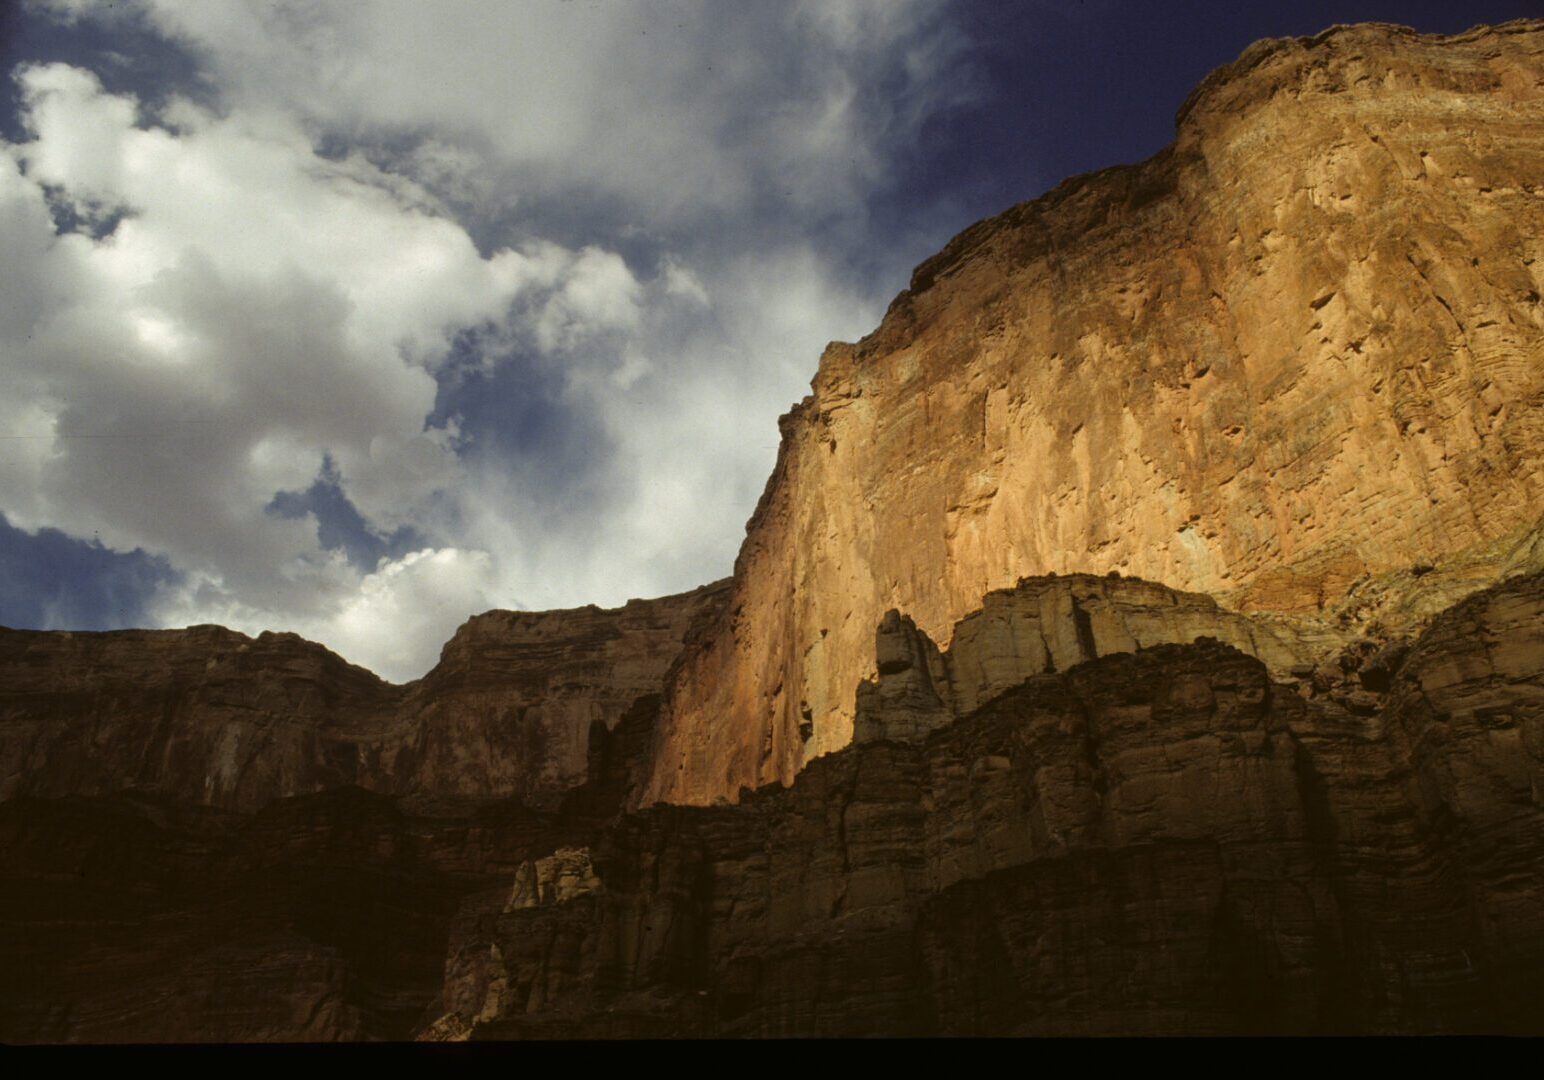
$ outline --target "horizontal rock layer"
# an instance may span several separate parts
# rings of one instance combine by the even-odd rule
[[[179,631],[43,632],[0,629],[0,796],[107,795],[129,788],[228,809],[255,810],[280,797],[351,785],[394,794],[426,793],[518,798],[548,807],[585,779],[588,741],[595,723],[610,729],[642,695],[656,694],[691,625],[721,602],[726,590],[719,584],[660,600],[634,601],[610,612],[593,607],[544,613],[494,611],[470,619],[445,647],[439,664],[420,681],[395,687],[297,635],[265,633],[254,639],[213,625]]]
[[[950,648],[944,653],[909,618],[892,609],[881,622],[874,647],[878,679],[858,685],[854,740],[916,739],[967,714],[1033,675],[1054,673],[1110,653],[1125,652],[1164,643],[1187,644],[1203,638],[1222,641],[1262,660],[1279,676],[1312,674],[1317,656],[1345,639],[1333,627],[1321,626],[1316,634],[1291,634],[1281,626],[1221,609],[1209,596],[1181,593],[1137,579],[1073,575],[1022,579],[1015,588],[988,593],[981,608],[955,626]]]
[[[531,852],[553,842],[554,821],[511,804],[408,810],[391,797],[345,788],[276,802],[251,817],[151,796],[12,800],[0,805],[0,959],[8,975],[0,986],[0,1038],[8,1042],[204,1042],[319,1041],[409,1037],[437,999],[448,926],[462,896],[511,877]]]
[[[552,810],[533,809],[516,800],[437,795],[388,796],[349,786],[274,801],[252,815],[194,804],[158,794],[128,793],[97,797],[17,798],[0,803],[0,969],[0,1042],[236,1042],[407,1039],[441,1015],[449,932],[459,910],[491,891],[508,908],[572,898],[589,885],[583,853],[622,804],[659,696],[644,697],[610,732],[598,722],[589,749],[587,779]]]
[[[146,796],[10,800],[0,812],[0,1037],[14,1042],[753,1035],[1494,1032],[1544,1034],[1544,698],[1544,573],[1490,588],[1443,614],[1416,640],[1345,665],[1365,696],[1346,708],[1323,670],[1290,687],[1271,680],[1263,663],[1215,640],[1139,648],[1028,676],[956,721],[902,742],[880,737],[814,761],[789,789],[773,784],[728,805],[619,812],[636,777],[656,697],[592,740],[588,778],[553,812],[459,798],[392,797],[349,788],[278,801],[253,816]]]
[[[1238,609],[1291,612],[1337,608],[1358,585],[1379,584],[1381,618],[1428,614],[1509,568],[1544,512],[1544,22],[1528,21],[1442,38],[1377,24],[1258,44],[1203,83],[1181,112],[1174,144],[1148,161],[1069,180],[1047,195],[970,228],[922,266],[869,338],[828,348],[808,397],[783,419],[780,455],[737,562],[732,596],[717,626],[685,657],[670,692],[648,801],[705,802],[796,773],[810,758],[845,746],[852,737],[854,685],[874,675],[870,632],[886,610],[898,609],[939,644],[984,595],[1034,573],[1114,570],[1224,599]],[[1443,604],[1411,606],[1396,587],[1416,572]]]
[[[622,818],[587,855],[600,884],[566,901],[498,908],[499,895],[464,906],[453,928],[440,1030],[476,1037],[722,1035],[1112,1034],[1544,1031],[1536,1005],[1544,983],[1544,574],[1488,591],[1445,614],[1399,661],[1367,717],[1271,682],[1262,664],[1218,642],[1155,646],[1036,676],[919,742],[868,742],[812,763],[789,790],[773,785],[724,808],[657,807]]]

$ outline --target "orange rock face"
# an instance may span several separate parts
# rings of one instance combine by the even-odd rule
[[[1495,581],[1544,513],[1544,23],[1528,21],[1443,38],[1380,25],[1333,29],[1314,38],[1262,42],[1207,79],[1181,108],[1174,144],[1145,163],[1084,176],[969,229],[919,269],[872,336],[827,349],[809,396],[785,418],[778,465],[748,530],[727,608],[679,665],[656,736],[655,769],[643,801],[705,802],[796,773],[808,761],[852,740],[855,685],[875,676],[874,628],[893,607],[944,648],[956,621],[1025,574],[1117,571],[1218,597],[1240,611],[1301,613],[1336,607],[1372,578],[1462,566],[1457,592]]]
[[[534,805],[550,805],[585,779],[591,729],[597,723],[611,729],[641,696],[659,693],[666,673],[695,622],[718,609],[727,591],[722,582],[675,596],[631,602],[619,609],[586,608],[545,612],[491,611],[467,621],[444,648],[439,665],[408,689],[400,711],[398,740],[412,749],[414,789],[517,796]]]

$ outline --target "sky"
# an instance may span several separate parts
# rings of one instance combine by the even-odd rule
[[[1441,33],[1538,13],[1529,3],[1299,2],[1288,4],[896,0],[681,3],[670,0],[361,0],[342,4],[285,0],[0,0],[0,625],[47,630],[221,624],[249,633],[292,629],[397,682],[423,675],[460,622],[487,608],[545,609],[669,594],[727,575],[776,455],[778,416],[806,393],[824,344],[869,333],[917,264],[970,223],[1046,191],[1068,175],[1146,158],[1172,138],[1174,112],[1196,82],[1261,37],[1310,34],[1337,23],[1380,19]]]

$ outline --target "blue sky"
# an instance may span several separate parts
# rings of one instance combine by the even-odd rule
[[[736,4],[553,2],[315,3],[220,0],[42,0],[0,7],[0,251],[0,624],[81,629],[218,622],[244,630],[295,629],[398,681],[422,674],[460,621],[488,607],[550,608],[675,592],[727,574],[776,452],[776,417],[806,392],[823,344],[870,331],[913,267],[963,227],[1083,171],[1147,157],[1170,139],[1174,110],[1199,79],[1255,40],[1376,18],[1441,33],[1533,14],[1527,3],[981,3],[886,0]]]

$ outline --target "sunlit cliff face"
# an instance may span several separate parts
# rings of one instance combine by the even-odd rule
[[[1085,176],[967,231],[926,264],[872,336],[827,350],[810,396],[786,419],[780,460],[737,564],[735,592],[715,634],[689,653],[671,689],[650,798],[702,802],[777,778],[788,783],[804,761],[847,744],[852,732],[853,686],[873,674],[873,628],[896,607],[941,645],[984,595],[1029,574],[1114,571],[1218,596],[1243,609],[1307,614],[1333,609],[1373,577],[1444,563],[1459,593],[1494,580],[1544,508],[1539,458],[1544,438],[1544,334],[1544,215],[1536,191],[1544,155],[1537,26],[1522,25],[1455,45],[1388,28],[1357,28],[1262,44],[1206,81],[1183,109],[1174,146],[1140,166]],[[1413,610],[1374,613],[1397,623]]]

